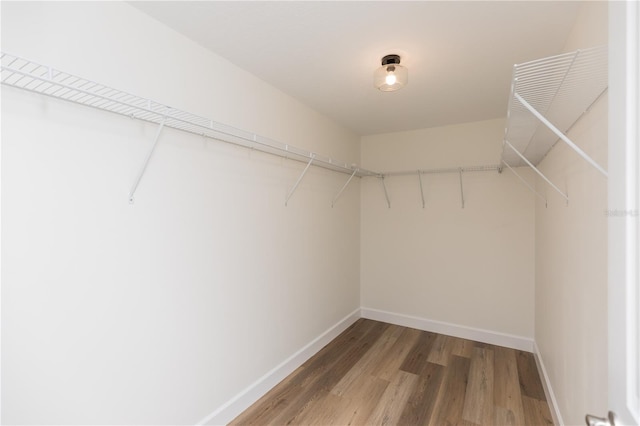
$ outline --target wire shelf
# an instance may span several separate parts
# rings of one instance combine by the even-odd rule
[[[388,206],[391,206],[384,179],[388,176],[408,175],[417,173],[420,180],[422,203],[424,208],[425,201],[422,185],[421,174],[459,173],[462,208],[464,208],[464,199],[462,177],[463,172],[501,171],[501,165],[491,165],[389,172],[383,173],[362,169],[357,166],[283,143],[203,117],[173,108],[150,99],[144,98],[10,54],[0,51],[0,81],[4,85],[136,119],[157,124],[158,128],[154,143],[129,193],[130,202],[133,202],[135,191],[142,177],[163,128],[167,127],[306,163],[306,167],[287,195],[285,202],[286,205],[310,166],[313,165],[349,175],[349,178],[331,202],[333,206],[353,177],[375,177],[381,180]],[[547,63],[540,63],[534,62],[521,65],[523,75],[532,73]],[[515,108],[514,112],[510,109],[510,123],[523,127],[518,114],[522,108]],[[563,78],[570,86],[581,79],[581,74],[576,77],[570,74],[571,78]],[[564,91],[556,90],[550,100],[566,98]],[[521,87],[528,88],[532,83],[523,82]],[[533,130],[534,138],[538,129],[534,125]],[[553,70],[558,66],[551,60]],[[535,98],[541,97],[539,92]]]
[[[382,173],[383,177],[400,176],[408,176],[418,174],[447,174],[463,172],[475,172],[496,171],[501,172],[502,168],[499,164],[493,164],[491,165],[467,166],[442,168],[424,169],[420,169],[409,171],[391,171]]]
[[[520,64],[514,65],[512,86],[509,102],[505,139],[536,167],[560,138],[549,127],[545,125],[520,101],[519,97],[523,99],[562,133],[566,133],[608,88],[608,51],[605,45],[563,54]],[[504,145],[501,159],[511,166],[523,166],[527,163],[509,147]]]
[[[313,165],[350,175],[354,173],[357,177],[368,176],[382,177],[379,173],[360,168],[354,165],[286,144],[200,116],[173,108],[155,101],[141,97],[80,77],[8,53],[0,52],[0,81],[5,85],[129,117],[161,125],[175,129],[290,159],[307,163],[313,158]]]

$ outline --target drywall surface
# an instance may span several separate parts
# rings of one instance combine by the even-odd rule
[[[359,306],[359,179],[355,179],[332,209],[331,200],[349,176],[312,167],[285,208],[285,195],[304,168],[304,164],[165,129],[132,204],[127,195],[157,130],[153,125],[3,86],[2,101],[2,424],[195,424]],[[350,162],[359,159],[359,138],[322,116],[122,2],[2,3],[2,49],[176,107]]]
[[[607,413],[607,179],[560,141],[539,165],[541,170],[569,196],[568,206],[542,179],[537,179],[536,188],[549,197],[548,209],[540,203],[536,203],[536,308],[535,339],[547,371],[564,424],[582,424],[586,413]],[[601,165],[607,166],[607,98],[605,94],[568,134],[571,139]],[[607,44],[607,2],[587,2],[582,6],[565,51]]]
[[[362,303],[364,307],[528,338],[533,337],[534,253],[534,203],[532,194],[509,170],[502,172],[476,172],[462,173],[465,208],[461,207],[460,181],[458,173],[422,175],[426,207],[422,207],[418,174],[385,178],[392,207],[387,206],[380,179],[366,178],[361,183],[361,281]],[[505,120],[499,119],[437,128],[362,137],[361,142],[362,165],[378,170],[389,171],[497,164],[499,160]],[[528,170],[522,170],[526,178],[533,180]]]

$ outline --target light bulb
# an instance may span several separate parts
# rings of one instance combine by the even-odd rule
[[[408,73],[406,68],[400,65],[400,57],[397,55],[387,55],[381,59],[381,66],[374,71],[374,86],[381,91],[386,92],[395,91],[405,86],[408,80]]]
[[[394,73],[390,73],[386,75],[385,80],[385,81],[388,86],[391,86],[395,84],[397,80],[396,76]]]

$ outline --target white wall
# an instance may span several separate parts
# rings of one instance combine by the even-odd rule
[[[585,413],[600,414],[607,412],[607,218],[607,179],[560,141],[538,167],[569,195],[569,205],[538,177],[536,187],[549,198],[548,209],[540,201],[536,205],[536,295],[535,338],[563,419],[565,424],[583,424]],[[600,164],[607,166],[607,97],[603,96],[567,135]],[[588,2],[582,5],[576,22],[565,47],[565,51],[607,44],[607,2]]]
[[[369,308],[528,338],[533,338],[534,254],[534,203],[532,194],[510,171],[506,170],[501,174],[494,172],[463,173],[465,208],[461,208],[459,178],[457,174],[423,175],[426,208],[422,209],[418,176],[388,177],[386,181],[392,208],[387,208],[380,180],[367,178],[361,182],[361,278],[362,306]],[[371,169],[387,171],[498,164],[504,130],[504,119],[498,119],[422,130],[363,137],[361,144],[362,165]],[[533,179],[527,170],[522,170],[526,177]]]
[[[283,198],[305,165],[165,129],[132,206],[126,196],[155,132],[154,126],[9,88],[2,88],[2,422],[48,424],[194,424],[359,306],[359,182],[353,182],[332,210],[331,199],[346,180],[346,176],[313,167],[286,208]],[[123,3],[2,3],[2,49],[115,87],[289,143],[352,162],[359,159],[359,138],[289,97]]]

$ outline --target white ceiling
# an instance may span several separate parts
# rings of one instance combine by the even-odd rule
[[[579,2],[474,1],[468,2],[445,1],[413,2],[390,1],[370,2],[365,1],[271,2],[150,1],[130,4],[361,135],[391,132],[503,117],[506,113],[513,64],[556,54],[561,51],[577,14]],[[381,57],[390,53],[398,53],[409,72],[409,84],[399,92],[382,93],[372,86],[373,70],[379,66]]]

